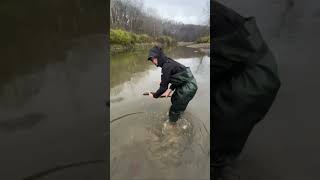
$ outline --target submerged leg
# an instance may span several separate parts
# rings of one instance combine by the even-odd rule
[[[185,110],[186,109],[188,104],[191,100],[192,99],[194,94],[191,97],[190,93],[187,93],[182,90],[176,90],[172,96],[171,99],[172,104],[169,111],[169,121],[173,123],[174,123],[179,119],[181,115]]]

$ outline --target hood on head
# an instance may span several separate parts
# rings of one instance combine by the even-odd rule
[[[162,67],[166,60],[166,57],[163,52],[161,48],[157,46],[155,46],[149,50],[148,60],[151,60],[151,58],[156,57],[158,59],[158,63],[157,67]]]

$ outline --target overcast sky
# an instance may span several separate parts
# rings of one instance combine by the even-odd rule
[[[209,0],[142,0],[143,3],[145,8],[151,7],[157,10],[157,12],[161,17],[181,22],[187,24],[204,24],[207,22],[208,16],[205,12],[204,9],[209,9],[209,7],[206,7]]]

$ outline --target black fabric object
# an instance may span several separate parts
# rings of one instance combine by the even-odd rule
[[[181,115],[185,110],[188,104],[192,99],[196,93],[198,88],[197,83],[189,67],[188,67],[183,71],[179,73],[175,74],[171,76],[171,81],[170,81],[176,88],[171,98],[171,102],[172,104],[169,111],[169,118],[170,122],[176,122]]]
[[[214,31],[213,50],[213,60],[211,64],[213,89],[211,94],[213,106],[212,140],[213,158],[213,166],[220,164],[222,167],[224,163],[215,163],[222,157],[229,157],[227,156],[237,157],[241,152],[249,135],[256,124],[263,119],[270,108],[276,96],[281,84],[278,74],[276,61],[274,56],[264,41],[253,17],[242,17],[234,11],[214,1],[214,14],[213,27]]]
[[[240,28],[245,21],[244,18],[237,13],[231,9],[223,5],[216,1],[212,2],[213,11],[213,15],[212,22],[214,26],[213,27],[213,36],[214,38],[223,36],[231,33],[234,32]]]
[[[161,74],[162,73],[161,77],[161,81],[159,89],[153,94],[154,98],[157,98],[161,96],[168,88],[169,83],[171,83],[170,89],[174,90],[175,88],[171,81],[173,75],[183,71],[187,68],[185,66],[175,61],[168,57],[166,57],[161,48],[160,48],[156,46],[152,48],[151,48],[149,52],[149,56],[147,57],[154,57],[158,59],[158,64],[157,66],[162,68]]]

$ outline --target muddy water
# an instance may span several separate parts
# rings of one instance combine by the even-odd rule
[[[2,146],[0,150],[2,167],[0,171],[0,179],[12,180],[25,178],[39,174],[43,174],[36,179],[79,179],[106,179],[106,163],[100,161],[106,159],[108,148],[105,134],[107,130],[106,123],[106,114],[104,104],[106,97],[106,78],[105,74],[107,67],[104,36],[98,34],[72,39],[72,42],[61,43],[61,49],[48,49],[36,43],[31,47],[38,50],[34,53],[35,58],[25,58],[26,64],[22,66],[19,58],[3,61],[2,74],[0,84],[0,139]],[[82,162],[92,162],[97,160],[101,163],[82,164],[82,166],[72,166]],[[36,57],[38,51],[46,51],[43,56]]]
[[[111,167],[110,171],[112,180],[121,179],[187,179],[209,179],[209,159],[210,155],[209,142],[209,133],[210,117],[209,113],[210,79],[210,56],[203,54],[194,49],[182,47],[165,50],[165,52],[168,56],[190,68],[196,78],[198,85],[198,90],[194,98],[189,104],[186,111],[178,122],[177,128],[172,130],[166,127],[167,113],[171,103],[169,98],[154,99],[141,94],[147,90],[156,91],[159,85],[161,70],[146,60],[147,50],[111,56],[111,68],[110,83],[111,81],[110,100],[111,109],[110,112],[111,119],[110,133]]]

